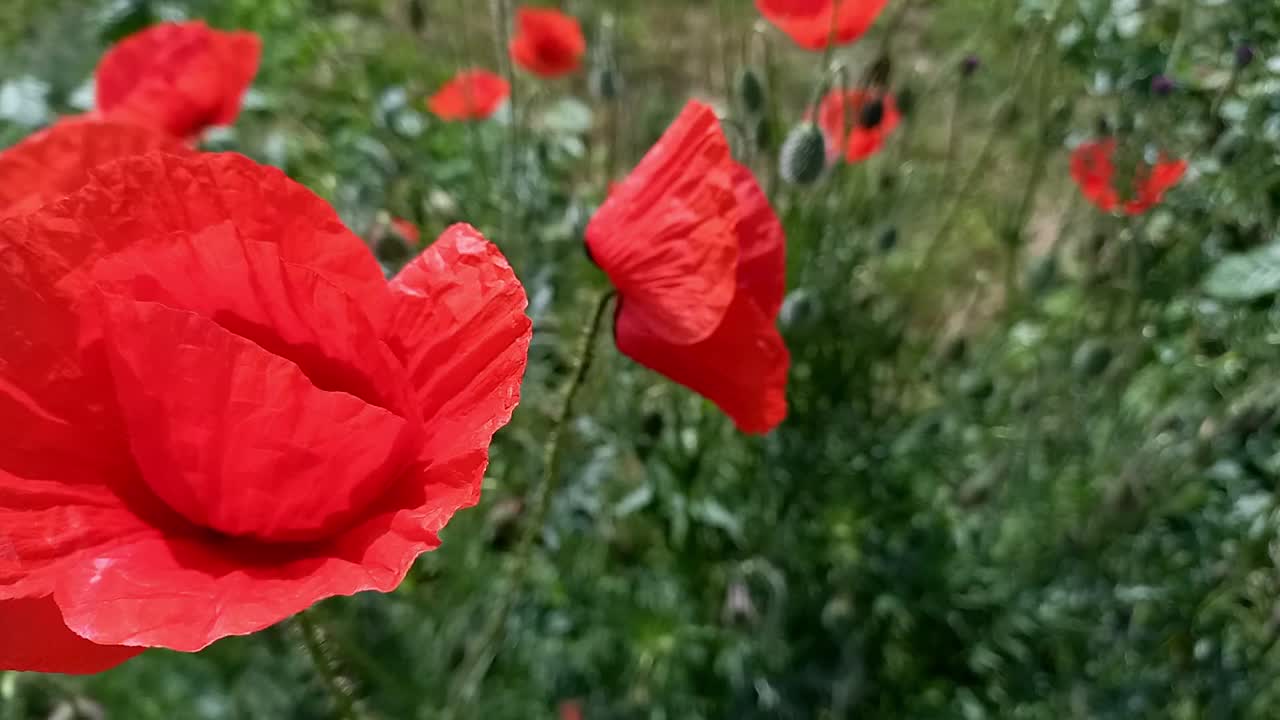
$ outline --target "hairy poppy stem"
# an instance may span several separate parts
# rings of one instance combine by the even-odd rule
[[[565,431],[572,417],[574,401],[583,384],[594,357],[594,351],[607,309],[615,294],[613,289],[600,294],[577,342],[572,370],[561,392],[560,405],[544,447],[542,477],[530,502],[532,509],[516,551],[516,564],[503,597],[468,651],[462,667],[458,689],[450,693],[449,704],[442,714],[443,719],[453,718],[456,708],[474,699],[496,654],[496,644],[528,576],[533,546],[545,523],[559,474],[560,459]]]
[[[296,615],[293,622],[304,647],[308,653],[318,676],[334,704],[335,715],[342,720],[363,720],[347,681],[343,678],[338,660],[334,656],[325,632],[311,617],[311,610]]]

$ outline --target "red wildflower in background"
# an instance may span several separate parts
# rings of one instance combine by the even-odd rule
[[[902,119],[894,98],[891,94],[859,89],[850,91],[836,90],[828,94],[819,105],[817,122],[827,139],[828,156],[831,161],[843,156],[847,162],[854,163],[864,160],[880,150],[888,137],[897,127]]]
[[[1113,160],[1117,147],[1117,141],[1112,138],[1080,144],[1072,154],[1070,166],[1071,174],[1085,197],[1101,210],[1111,212],[1119,207],[1129,215],[1141,214],[1160,202],[1165,192],[1177,184],[1186,171],[1187,162],[1168,160],[1162,156],[1154,166],[1145,165],[1137,170],[1133,186],[1135,190],[1134,198],[1122,201],[1114,185],[1115,170]]]
[[[826,48],[834,38],[834,45],[843,45],[855,41],[867,32],[889,0],[756,0],[756,6],[762,16],[802,47],[811,50],[821,50]]]
[[[45,130],[30,136],[12,147],[0,152],[0,218],[32,211],[49,202],[80,188],[89,180],[89,170],[111,161],[157,149],[178,155],[188,152],[184,145],[164,134],[138,126],[94,121],[82,117],[65,119]]]
[[[446,120],[486,119],[494,113],[508,97],[510,93],[510,87],[507,81],[494,73],[479,68],[460,72],[439,89],[427,102],[428,108],[439,117]]]
[[[410,246],[417,246],[420,242],[420,232],[418,227],[410,221],[402,218],[393,218],[391,222],[392,227]]]
[[[456,510],[477,502],[490,439],[516,406],[530,338],[525,293],[500,253],[469,226],[454,226],[388,284],[373,256],[324,201],[276,171],[234,154],[178,156],[150,153],[100,167],[82,189],[29,215],[0,220],[0,310],[0,425],[8,433],[0,457],[0,669],[93,673],[152,646],[194,652],[223,637],[258,631],[329,596],[396,588],[416,556],[439,545],[437,534]]]
[[[620,183],[591,221],[585,234],[589,252],[618,289],[619,302],[615,320],[615,339],[623,354],[714,401],[744,432],[767,433],[785,417],[789,355],[775,324],[785,291],[784,236],[780,222],[750,171],[731,158],[728,144],[712,109],[692,101],[626,180]]]
[[[555,77],[571,73],[579,67],[586,48],[586,42],[578,21],[571,16],[552,8],[520,7],[516,13],[517,32],[510,44],[510,53],[513,60],[519,65],[530,72],[543,77]]]
[[[257,72],[261,53],[261,42],[256,34],[245,32],[223,32],[211,29],[201,22],[159,24],[128,37],[108,51],[99,64],[96,74],[97,109],[105,118],[159,129],[179,138],[192,138],[208,127],[233,123],[238,114],[243,96]]]

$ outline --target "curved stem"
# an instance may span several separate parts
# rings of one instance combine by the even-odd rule
[[[499,637],[528,577],[533,546],[545,523],[559,475],[560,461],[566,428],[572,416],[574,402],[583,384],[594,356],[594,351],[606,311],[615,293],[610,290],[600,294],[577,342],[573,367],[561,393],[560,405],[543,449],[542,478],[530,501],[532,509],[516,550],[515,565],[503,596],[468,651],[459,675],[460,681],[456,691],[450,693],[449,704],[442,714],[445,719],[454,717],[457,707],[467,704],[475,697],[494,658]]]
[[[356,701],[340,672],[339,663],[328,648],[328,642],[322,629],[311,617],[312,610],[295,615],[293,623],[320,679],[334,704],[335,716],[341,720],[362,720],[362,716],[357,707]]]

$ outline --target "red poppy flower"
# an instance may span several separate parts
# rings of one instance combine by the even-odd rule
[[[486,119],[494,113],[508,97],[510,93],[510,86],[505,79],[489,71],[477,69],[460,72],[427,100],[427,107],[439,117],[446,120]]]
[[[1113,183],[1115,172],[1113,160],[1118,142],[1112,138],[1080,144],[1071,155],[1070,171],[1085,197],[1101,210],[1112,213],[1119,206],[1129,215],[1141,214],[1160,202],[1165,192],[1177,184],[1185,172],[1188,165],[1186,161],[1167,160],[1162,156],[1154,166],[1144,166],[1138,169],[1134,184],[1135,194],[1133,198],[1122,202]]]
[[[591,256],[608,275],[620,294],[614,332],[619,349],[634,360],[707,397],[725,411],[743,432],[764,433],[775,427],[786,415],[785,389],[790,357],[775,324],[785,289],[783,228],[751,172],[731,158],[727,141],[712,109],[692,101],[626,180],[609,197],[587,227],[586,240]]]
[[[31,214],[0,220],[0,425],[8,432],[0,457],[0,668],[82,673],[105,669],[150,646],[194,652],[223,637],[258,631],[329,596],[395,589],[416,557],[440,544],[437,534],[456,510],[477,502],[490,439],[516,406],[530,336],[524,291],[500,253],[469,226],[453,226],[388,284],[371,254],[325,202],[276,171],[234,154],[178,156],[150,153],[100,167],[82,189]]]
[[[191,138],[210,126],[231,124],[239,113],[242,98],[257,71],[261,53],[261,42],[256,34],[245,32],[223,32],[211,29],[201,22],[159,24],[125,39],[108,51],[99,64],[96,75],[97,108],[106,118],[156,128],[181,138]]]
[[[417,246],[420,242],[420,232],[418,227],[410,221],[402,218],[393,218],[391,224],[395,232],[401,236],[407,243],[413,246]]]
[[[891,94],[862,90],[841,91],[837,90],[828,94],[819,105],[817,122],[826,137],[829,160],[833,161],[843,154],[847,162],[854,163],[864,160],[880,150],[888,137],[899,125],[901,117],[894,98]]]
[[[65,119],[45,130],[36,133],[0,153],[0,218],[26,213],[81,187],[89,180],[89,170],[111,161],[157,149],[178,155],[189,152],[181,143],[163,134],[139,126],[101,122],[79,117]]]
[[[530,72],[543,77],[555,77],[568,74],[578,69],[586,49],[586,42],[578,21],[573,17],[557,10],[548,8],[521,7],[517,11],[517,33],[510,43],[511,58],[519,65]]]
[[[584,717],[581,702],[577,700],[565,700],[560,703],[558,707],[558,713],[560,720],[583,720]]]
[[[834,36],[834,45],[843,45],[855,41],[867,32],[889,0],[756,0],[756,7],[763,17],[790,37],[801,47],[811,50],[823,50],[830,44]]]

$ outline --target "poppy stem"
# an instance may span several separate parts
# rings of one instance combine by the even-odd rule
[[[593,310],[580,334],[570,375],[561,392],[559,408],[544,446],[542,478],[529,503],[532,511],[524,528],[514,559],[516,564],[502,598],[468,651],[462,667],[458,689],[449,695],[449,705],[441,715],[446,720],[453,717],[457,707],[466,705],[474,699],[497,653],[496,644],[528,577],[533,546],[545,523],[559,474],[560,459],[565,431],[572,417],[574,401],[583,384],[594,357],[594,351],[607,309],[615,294],[612,289],[598,295]]]
[[[295,616],[293,623],[305,649],[306,649],[318,676],[333,702],[336,717],[342,720],[362,720],[362,715],[359,711],[348,680],[343,677],[338,659],[334,655],[325,632],[311,616],[312,611],[306,611]]]

